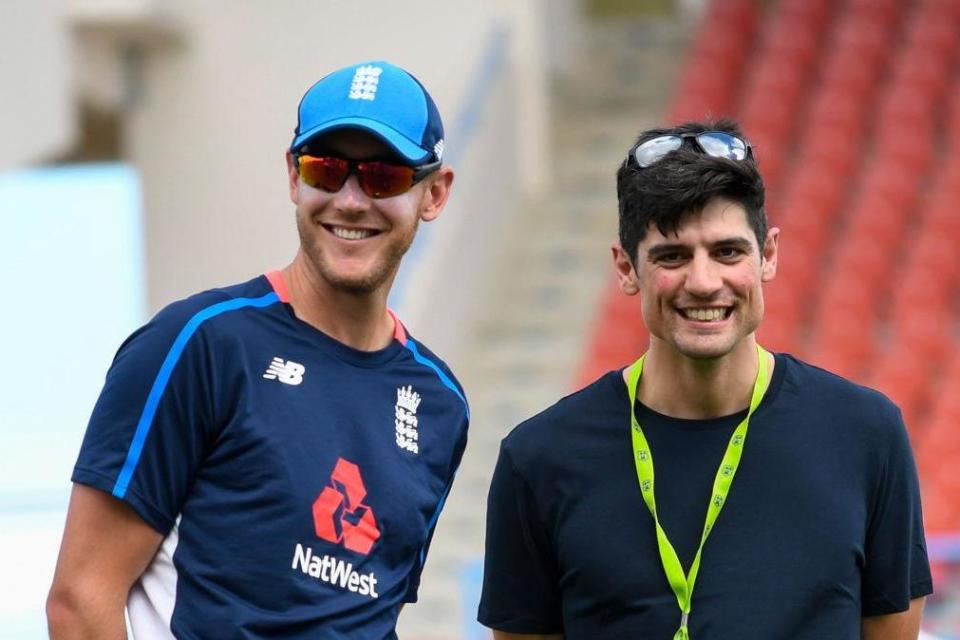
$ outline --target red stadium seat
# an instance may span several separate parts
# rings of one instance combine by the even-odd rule
[[[789,333],[798,326],[801,320],[801,315],[805,310],[795,294],[795,283],[789,281],[790,275],[778,274],[777,279],[764,287],[765,315],[775,317],[782,326],[782,333]]]
[[[960,4],[955,0],[921,0],[920,5],[920,10],[922,14],[931,16],[942,23],[949,24],[955,24],[960,17]]]
[[[911,132],[920,131],[928,133],[931,131],[935,106],[932,95],[918,91],[913,87],[903,84],[896,84],[892,90],[882,97],[879,107],[879,124],[881,135],[888,132],[894,140],[903,139],[905,129]]]
[[[906,314],[895,315],[893,322],[893,342],[902,348],[914,351],[932,363],[940,362],[950,354],[953,348],[953,316],[944,309],[934,308],[917,308]]]
[[[905,119],[899,128],[887,121],[881,120],[880,125],[881,129],[875,141],[875,148],[878,152],[886,154],[889,164],[899,166],[902,172],[916,178],[932,164],[933,158],[932,142],[934,138],[933,132],[928,122],[916,121],[909,125]]]
[[[923,47],[922,42],[911,46],[903,55],[897,57],[894,67],[894,75],[893,82],[901,89],[920,94],[929,99],[937,99],[944,94],[947,88],[949,75],[947,72],[948,58],[940,52],[932,48]]]
[[[800,202],[807,208],[806,217],[812,217],[820,221],[827,221],[833,218],[845,193],[847,185],[843,177],[828,167],[808,164],[801,166],[795,174],[787,187],[786,198],[791,202]]]
[[[850,15],[855,16],[859,23],[866,23],[875,24],[888,29],[894,24],[899,17],[903,5],[902,0],[848,0],[847,9]]]
[[[797,333],[797,323],[781,321],[780,316],[773,312],[769,312],[758,330],[757,335],[759,343],[769,350],[777,352],[786,352],[796,354],[799,349],[799,345]]]
[[[872,313],[864,314],[852,311],[850,308],[828,309],[821,307],[823,314],[817,320],[813,341],[813,353],[848,358],[853,362],[862,363],[873,356],[875,349],[875,338],[876,322]]]
[[[790,273],[795,279],[794,285],[804,287],[810,284],[816,272],[816,259],[824,251],[830,232],[829,226],[819,215],[795,216],[784,220],[780,224],[782,239],[780,249],[781,260],[778,268],[785,273]]]
[[[864,100],[868,98],[876,86],[880,69],[876,64],[870,65],[858,60],[854,57],[846,55],[842,50],[831,50],[821,74],[820,81],[823,91],[841,91],[855,99]]]
[[[960,202],[960,157],[949,155],[933,177],[933,186],[929,206],[942,203]],[[959,116],[956,123],[960,126],[960,118]],[[958,116],[960,115],[960,109],[956,109]],[[956,138],[960,142],[960,135]]]
[[[841,125],[830,125],[811,122],[809,130],[800,153],[801,161],[808,164],[824,167],[845,181],[852,175],[860,160],[858,154],[861,148],[860,139],[855,128],[851,130]]]
[[[853,64],[861,64],[873,67],[881,64],[886,59],[889,40],[889,33],[883,24],[878,22],[870,22],[860,19],[844,19],[838,27],[832,44],[833,48],[831,55],[840,55],[845,57]]]
[[[793,65],[781,60],[770,58],[764,58],[757,62],[752,73],[746,78],[746,89],[743,110],[749,110],[754,102],[766,102],[775,99],[790,105],[797,105],[805,85],[806,77]]]
[[[773,21],[763,34],[766,54],[805,70],[810,69],[818,54],[819,48],[819,33],[815,30],[783,21]]]
[[[719,26],[730,26],[747,33],[752,32],[758,20],[758,11],[757,4],[751,0],[712,0],[708,5],[703,21],[703,27],[708,28]]]
[[[883,194],[864,189],[851,204],[846,233],[846,237],[867,239],[881,247],[892,251],[902,238],[904,222],[909,210],[887,199]]]
[[[893,161],[882,161],[873,165],[868,168],[863,180],[862,189],[890,201],[900,211],[907,209],[914,203],[920,178],[919,171],[915,170]]]
[[[892,298],[891,318],[907,318],[923,310],[948,311],[951,300],[949,296],[950,291],[943,281],[938,279],[938,274],[920,274],[910,271],[897,279]]]
[[[701,113],[697,116],[702,119],[705,114],[716,116],[726,114],[733,91],[730,74],[715,65],[708,59],[697,58],[688,64],[681,77],[679,93],[684,99],[692,102]]]
[[[901,409],[908,426],[914,425],[919,417],[926,397],[928,382],[928,373],[923,358],[914,352],[897,350],[885,353],[878,360],[868,378],[868,384],[880,390],[892,399]]]
[[[960,146],[960,84],[956,84],[948,90],[946,100],[949,105],[948,119],[946,123],[947,132],[949,133],[949,142],[955,147]]]
[[[776,20],[804,26],[817,32],[823,31],[830,14],[832,6],[831,0],[781,0],[776,7]]]
[[[960,496],[949,495],[936,484],[928,488],[925,486],[923,494],[923,508],[924,526],[927,533],[954,534],[960,527]],[[931,571],[939,569],[945,571],[939,563],[931,563]],[[937,581],[936,584],[942,584],[946,577]]]
[[[925,211],[924,220],[925,224],[953,242],[960,242],[960,195],[953,197],[942,197],[935,199]]]
[[[957,50],[957,38],[955,18],[945,18],[938,14],[936,10],[929,10],[923,7],[907,27],[906,39],[909,46],[934,53],[946,62],[954,56]]]
[[[816,129],[820,128],[843,129],[853,133],[854,138],[858,135],[862,127],[864,114],[867,106],[859,96],[841,87],[821,90],[814,95],[810,108],[808,118],[809,126]]]
[[[845,235],[839,248],[836,260],[830,271],[836,275],[824,290],[824,297],[829,299],[830,306],[845,308],[849,307],[866,312],[872,312],[877,305],[883,287],[889,276],[892,267],[889,249],[870,237]]]
[[[805,359],[811,363],[821,368],[854,381],[861,382],[863,375],[864,361],[853,353],[843,350],[836,349],[822,343],[816,343],[809,354],[805,354]]]
[[[711,26],[700,31],[700,37],[694,42],[693,59],[702,65],[702,61],[709,61],[716,74],[731,79],[736,77],[742,62],[749,49],[751,43],[750,39],[744,37],[744,33],[735,27],[725,26]]]
[[[960,254],[958,254],[955,240],[941,233],[938,229],[926,227],[911,242],[909,259],[914,271],[920,271],[945,281],[944,286],[949,289],[955,288],[960,282]]]
[[[787,141],[793,125],[792,117],[793,112],[790,106],[775,100],[748,100],[743,106],[741,117],[745,131],[761,133],[770,140],[769,148],[781,150]],[[756,136],[752,139],[756,141]]]

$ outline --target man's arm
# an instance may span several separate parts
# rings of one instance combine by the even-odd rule
[[[148,565],[163,539],[162,535],[148,525],[126,504],[106,493],[84,485],[75,484],[71,495],[63,539],[46,608],[51,640],[94,639],[115,640],[127,638],[124,611],[129,590]]]
[[[494,640],[563,640],[563,634],[538,635],[508,633],[501,631],[493,630]]]
[[[908,611],[893,614],[867,617],[862,619],[862,640],[917,640],[919,634],[921,619],[925,598],[918,598],[911,601]]]

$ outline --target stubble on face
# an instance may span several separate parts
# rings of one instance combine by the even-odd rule
[[[322,248],[317,238],[318,234],[327,233],[321,226],[313,221],[309,212],[298,210],[296,218],[301,247],[314,272],[335,290],[354,295],[367,295],[375,292],[391,280],[399,268],[400,262],[413,243],[419,224],[419,218],[415,218],[413,223],[405,228],[395,228],[390,231],[394,235],[386,246],[381,248],[381,252],[375,263],[363,273],[352,275],[341,272]]]

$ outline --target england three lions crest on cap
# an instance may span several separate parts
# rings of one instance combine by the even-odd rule
[[[395,420],[396,444],[401,449],[415,454],[419,454],[418,421],[416,413],[421,401],[420,395],[413,389],[411,384],[397,389],[397,400],[395,408]]]
[[[358,67],[354,75],[348,95],[349,99],[360,100],[369,100],[371,101],[375,99],[380,77],[383,71],[382,68],[371,65],[363,65]]]

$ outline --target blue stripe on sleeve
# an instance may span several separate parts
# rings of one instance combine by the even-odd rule
[[[435,511],[427,526],[427,534],[428,538],[433,531],[438,521],[440,515],[445,505],[446,500],[452,487],[456,471],[455,471],[448,484],[443,495],[438,503]],[[425,542],[421,548],[419,561],[420,567],[424,566],[427,547]]]
[[[162,364],[150,391],[137,426],[124,464],[111,493],[118,498],[124,498],[148,436],[159,404],[175,367],[179,360],[187,343],[202,323],[222,313],[236,310],[246,307],[265,307],[280,301],[275,291],[258,298],[237,298],[222,302],[203,309],[192,316],[177,336]]]
[[[428,367],[435,372],[443,384],[455,393],[463,403],[469,420],[470,415],[469,407],[464,396],[453,381],[431,360],[420,354],[413,339],[408,338],[405,344],[406,348],[411,352],[416,362]]]

